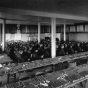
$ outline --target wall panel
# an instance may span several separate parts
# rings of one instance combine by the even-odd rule
[[[15,40],[15,34],[11,34],[11,40]]]
[[[85,25],[85,32],[88,32],[88,25]]]
[[[75,41],[80,41],[83,42],[81,41],[88,42],[88,33],[74,33],[72,34],[73,33],[69,34],[69,40],[72,41],[72,40]]]
[[[78,25],[77,28],[77,32],[84,32],[83,27],[83,25]]]

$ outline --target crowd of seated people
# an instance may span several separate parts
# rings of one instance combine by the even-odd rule
[[[50,54],[51,50],[49,42],[51,41],[48,41],[42,40],[41,43],[37,44],[39,43],[37,41],[33,42],[35,41],[24,42],[20,41],[21,42],[17,42],[11,41],[13,42],[7,42],[5,46],[5,53],[7,53],[13,60],[13,62],[24,62],[29,60],[30,61],[41,59],[48,58],[52,57],[51,56],[51,52]]]
[[[66,42],[68,41],[60,43],[57,49],[57,56],[63,56],[64,55],[77,53],[81,52],[88,51],[88,43],[86,42]]]
[[[30,41],[26,42],[20,41],[16,42],[12,41],[11,42],[7,42],[5,46],[5,53],[6,53],[10,56],[14,63],[15,62],[19,63],[21,62],[32,61],[40,59],[51,58],[51,38],[47,38],[49,37],[46,38],[41,40],[41,42],[39,43],[36,41]],[[71,41],[73,42],[69,41],[59,41],[59,39],[56,39],[56,56],[61,56],[71,54],[82,52],[84,51],[88,51],[88,43],[86,42],[75,42]]]

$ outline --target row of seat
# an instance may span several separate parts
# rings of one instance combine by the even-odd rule
[[[45,38],[44,40],[43,38],[39,44],[37,41],[31,41],[25,42],[21,41],[17,42],[7,42],[5,46],[5,53],[6,53],[10,56],[14,63],[15,62],[23,62],[36,60],[41,59],[47,58],[51,58],[51,38]],[[71,54],[77,53],[81,52],[88,51],[88,43],[86,42],[74,42],[70,41],[70,42],[68,41],[63,42],[65,41],[59,41],[57,38],[56,40],[56,56],[61,56]]]

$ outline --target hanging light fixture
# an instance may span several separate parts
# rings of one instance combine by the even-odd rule
[[[17,33],[20,33],[20,24],[17,24]]]
[[[17,24],[17,30],[21,29],[20,28],[20,24]]]

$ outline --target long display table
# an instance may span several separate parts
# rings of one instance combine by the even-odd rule
[[[81,52],[83,53],[69,55],[61,56],[54,58],[49,58],[41,60],[38,60],[30,62],[21,63],[15,64],[10,64],[7,68],[7,65],[5,68],[2,68],[2,71],[4,69],[5,72],[4,74],[1,70],[0,68],[1,73],[0,71],[1,74],[0,74],[2,78],[5,77],[7,77],[6,79],[8,80],[8,76],[6,75],[10,74],[14,74],[15,72],[16,76],[15,75],[16,79],[19,75],[20,76],[19,74],[18,76],[16,75],[20,72],[23,72],[29,70],[33,70],[34,68],[34,70],[38,68],[47,66],[51,65],[54,66],[56,64],[61,63],[66,61],[70,62],[68,61],[73,61],[74,60],[86,58],[86,60],[88,56],[88,52]]]
[[[29,70],[37,68],[46,66],[53,65],[57,64],[61,62],[68,61],[68,62],[71,61],[78,59],[86,58],[87,60],[88,56],[88,52],[84,52],[82,53],[69,55],[61,56],[54,58],[49,58],[41,60],[38,60],[30,62],[20,63],[16,65],[9,67],[12,69],[10,71],[14,73],[21,72],[19,71],[24,71],[29,69]]]
[[[37,76],[33,78],[29,78],[31,79],[25,81],[21,81],[14,83],[5,85],[3,88],[69,88],[83,81],[88,79],[88,65],[85,65],[76,67],[73,68],[69,68],[61,71],[51,72],[53,73],[48,73],[44,75]]]

